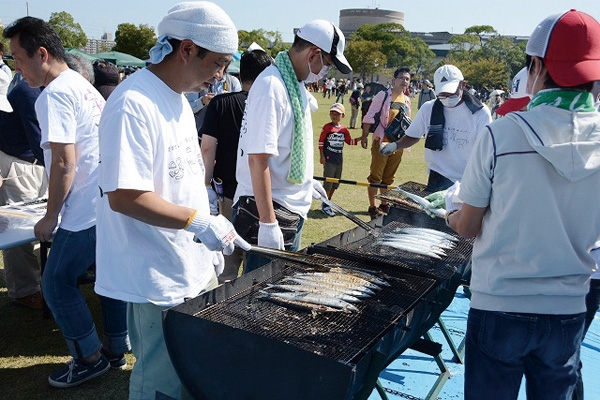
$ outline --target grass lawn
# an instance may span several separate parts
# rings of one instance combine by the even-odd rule
[[[69,358],[65,343],[60,332],[52,319],[43,319],[40,312],[11,305],[7,295],[3,271],[0,274],[0,389],[1,397],[7,399],[126,399],[128,394],[128,382],[133,356],[128,355],[129,368],[123,371],[111,371],[102,377],[71,389],[53,389],[47,383],[47,376],[61,367]],[[320,202],[314,202],[303,230],[303,246],[322,241],[357,226],[352,222],[343,216],[328,217],[320,212]],[[367,188],[360,186],[342,184],[333,197],[333,201],[365,221],[369,220],[368,212]],[[405,152],[403,159],[396,176],[396,185],[408,181],[426,182],[427,173],[423,155],[423,146],[421,141],[409,152]],[[369,173],[370,151],[359,146],[345,146],[343,179],[365,182]],[[317,147],[319,134],[323,125],[329,121],[329,108],[335,99],[323,99],[322,94],[316,94],[320,108],[313,116],[315,155],[315,176],[322,176],[322,167],[319,163]],[[98,330],[102,332],[99,303],[89,284],[81,287],[98,324]],[[348,126],[350,115],[350,106],[346,95],[345,103],[348,113],[342,122]],[[350,131],[353,137],[361,136],[360,129]],[[416,111],[416,101],[413,101],[413,116]]]

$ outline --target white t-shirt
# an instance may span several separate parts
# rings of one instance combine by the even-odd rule
[[[95,289],[98,294],[134,303],[152,303],[162,306],[171,306],[181,303],[187,297],[195,297],[214,276],[213,255],[204,245],[193,242],[193,234],[184,230],[160,228],[113,211],[110,207],[106,193],[120,189],[129,189],[154,192],[168,202],[192,208],[203,214],[209,215],[208,197],[204,184],[204,169],[193,114],[186,98],[170,89],[164,82],[146,68],[133,74],[116,88],[110,97],[100,123],[100,138],[101,162],[99,172],[99,185],[104,195],[98,200],[97,249],[97,276]]]
[[[73,182],[62,209],[60,227],[67,230],[76,232],[95,226],[96,216],[96,198],[98,194],[97,175],[97,169],[99,160],[98,145],[98,125],[105,100],[93,86],[77,72],[70,70],[65,70],[53,80],[40,94],[34,105],[41,130],[41,147],[44,153],[48,175],[52,175],[51,166],[52,154],[49,143],[74,144],[77,162]]]
[[[473,115],[464,102],[453,108],[444,107],[445,124],[444,128],[443,149],[439,151],[425,149],[425,159],[429,169],[435,171],[453,181],[461,179],[476,139],[484,127],[492,121],[489,109],[485,106]],[[432,110],[435,99],[422,104],[406,133],[407,136],[419,139],[425,137],[429,129]]]
[[[268,66],[255,81],[249,93],[240,135],[236,173],[238,184],[234,199],[234,203],[242,196],[253,196],[252,182],[248,162],[248,154],[267,154],[271,155],[268,162],[271,176],[271,191],[273,200],[306,219],[312,200],[313,148],[312,122],[309,103],[306,90],[303,83],[298,83],[302,97],[302,105],[305,111],[305,120],[306,128],[309,133],[305,138],[306,158],[305,178],[303,183],[297,184],[288,181],[287,177],[290,169],[294,119],[288,93],[279,71],[275,66]]]

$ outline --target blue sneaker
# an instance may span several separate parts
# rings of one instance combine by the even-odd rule
[[[126,368],[127,364],[126,358],[124,354],[124,353],[117,354],[113,354],[103,348],[102,347],[101,352],[101,353],[108,358],[110,364],[110,368],[113,369],[118,370],[122,370]]]
[[[79,360],[73,359],[67,363],[66,367],[52,374],[48,377],[48,381],[51,386],[59,388],[67,388],[75,386],[101,375],[105,373],[110,369],[111,365],[108,359],[103,355],[93,364],[84,364]]]

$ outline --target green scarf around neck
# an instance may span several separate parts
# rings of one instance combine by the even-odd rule
[[[305,138],[308,133],[306,127],[304,110],[302,106],[302,99],[297,77],[292,65],[288,52],[284,51],[279,53],[275,59],[275,65],[281,73],[284,82],[290,99],[293,113],[294,122],[293,137],[291,149],[291,164],[287,179],[291,182],[299,184],[304,182],[305,176],[307,153],[305,142]]]
[[[528,106],[528,110],[540,105],[547,105],[574,112],[592,112],[596,111],[594,104],[592,93],[577,90],[563,89],[546,89],[538,92],[531,100]]]

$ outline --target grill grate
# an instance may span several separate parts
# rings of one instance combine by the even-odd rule
[[[437,285],[435,280],[411,275],[398,271],[375,272],[390,283],[391,287],[384,287],[373,296],[357,304],[360,312],[352,313],[337,312],[314,315],[308,312],[290,309],[259,299],[259,291],[265,289],[268,283],[278,283],[285,277],[298,272],[306,272],[307,266],[276,260],[271,263],[281,264],[281,272],[275,274],[266,280],[255,284],[227,299],[197,312],[196,317],[281,341],[307,351],[345,363],[356,363],[373,345],[379,339],[390,330],[399,325],[403,327],[407,313],[426,295]],[[314,256],[315,262],[322,265],[329,264],[339,264],[344,267],[360,267],[364,269],[364,265],[325,256]]]
[[[397,207],[407,210],[416,211],[420,211],[419,205],[406,197],[398,191],[392,189],[386,192],[376,195],[376,198],[387,201]],[[432,193],[425,190],[425,185],[415,182],[410,181],[398,186],[402,189],[410,193],[423,197],[424,197]]]

